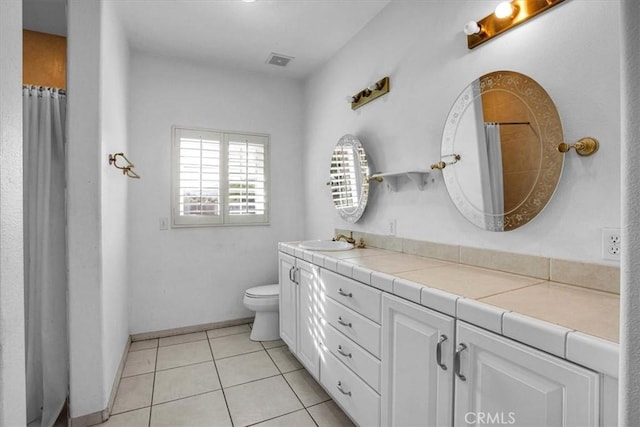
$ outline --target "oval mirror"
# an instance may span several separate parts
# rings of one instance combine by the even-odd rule
[[[367,205],[369,189],[369,168],[366,154],[361,143],[355,136],[347,134],[340,138],[332,153],[330,169],[330,180],[328,184],[331,189],[331,194],[334,205],[340,216],[349,223],[354,223],[360,219]]]
[[[564,157],[557,149],[563,138],[561,122],[553,101],[542,87],[530,77],[513,71],[498,71],[484,75],[467,86],[453,104],[445,124],[441,148],[441,158],[446,167],[442,170],[447,189],[453,202],[462,215],[478,227],[491,231],[507,231],[515,229],[527,223],[540,213],[552,197],[561,174]]]

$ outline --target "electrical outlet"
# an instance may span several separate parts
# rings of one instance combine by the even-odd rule
[[[393,220],[389,220],[388,225],[388,234],[392,236],[395,236],[396,234],[396,221],[394,218]]]
[[[602,257],[606,260],[610,260],[619,261],[621,253],[621,236],[620,229],[616,228],[603,228],[602,233]]]

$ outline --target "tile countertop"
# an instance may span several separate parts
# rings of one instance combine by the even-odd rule
[[[355,249],[337,252],[305,251],[293,243],[281,243],[280,250],[385,291],[446,313],[578,363],[617,376],[617,355],[619,328],[619,295],[546,280],[376,248]],[[596,356],[604,351],[608,356],[600,358]]]

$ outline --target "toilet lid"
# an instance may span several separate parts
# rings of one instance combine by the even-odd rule
[[[279,295],[279,284],[274,284],[272,285],[259,286],[251,288],[246,291],[246,295],[252,297],[257,298],[261,298],[277,296]]]

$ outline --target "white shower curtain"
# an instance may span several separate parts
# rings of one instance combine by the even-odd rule
[[[26,369],[27,393],[27,423],[49,427],[53,425],[67,397],[68,381],[66,284],[65,189],[65,134],[66,96],[56,89],[25,87],[23,91],[24,156],[24,205],[25,283]]]
[[[483,188],[483,193],[489,196],[490,200],[486,207],[486,211],[491,213],[493,216],[494,229],[500,231],[503,229],[504,206],[504,191],[503,178],[502,151],[500,131],[500,124],[491,122],[485,122],[484,125],[487,156],[489,177],[488,188]]]

